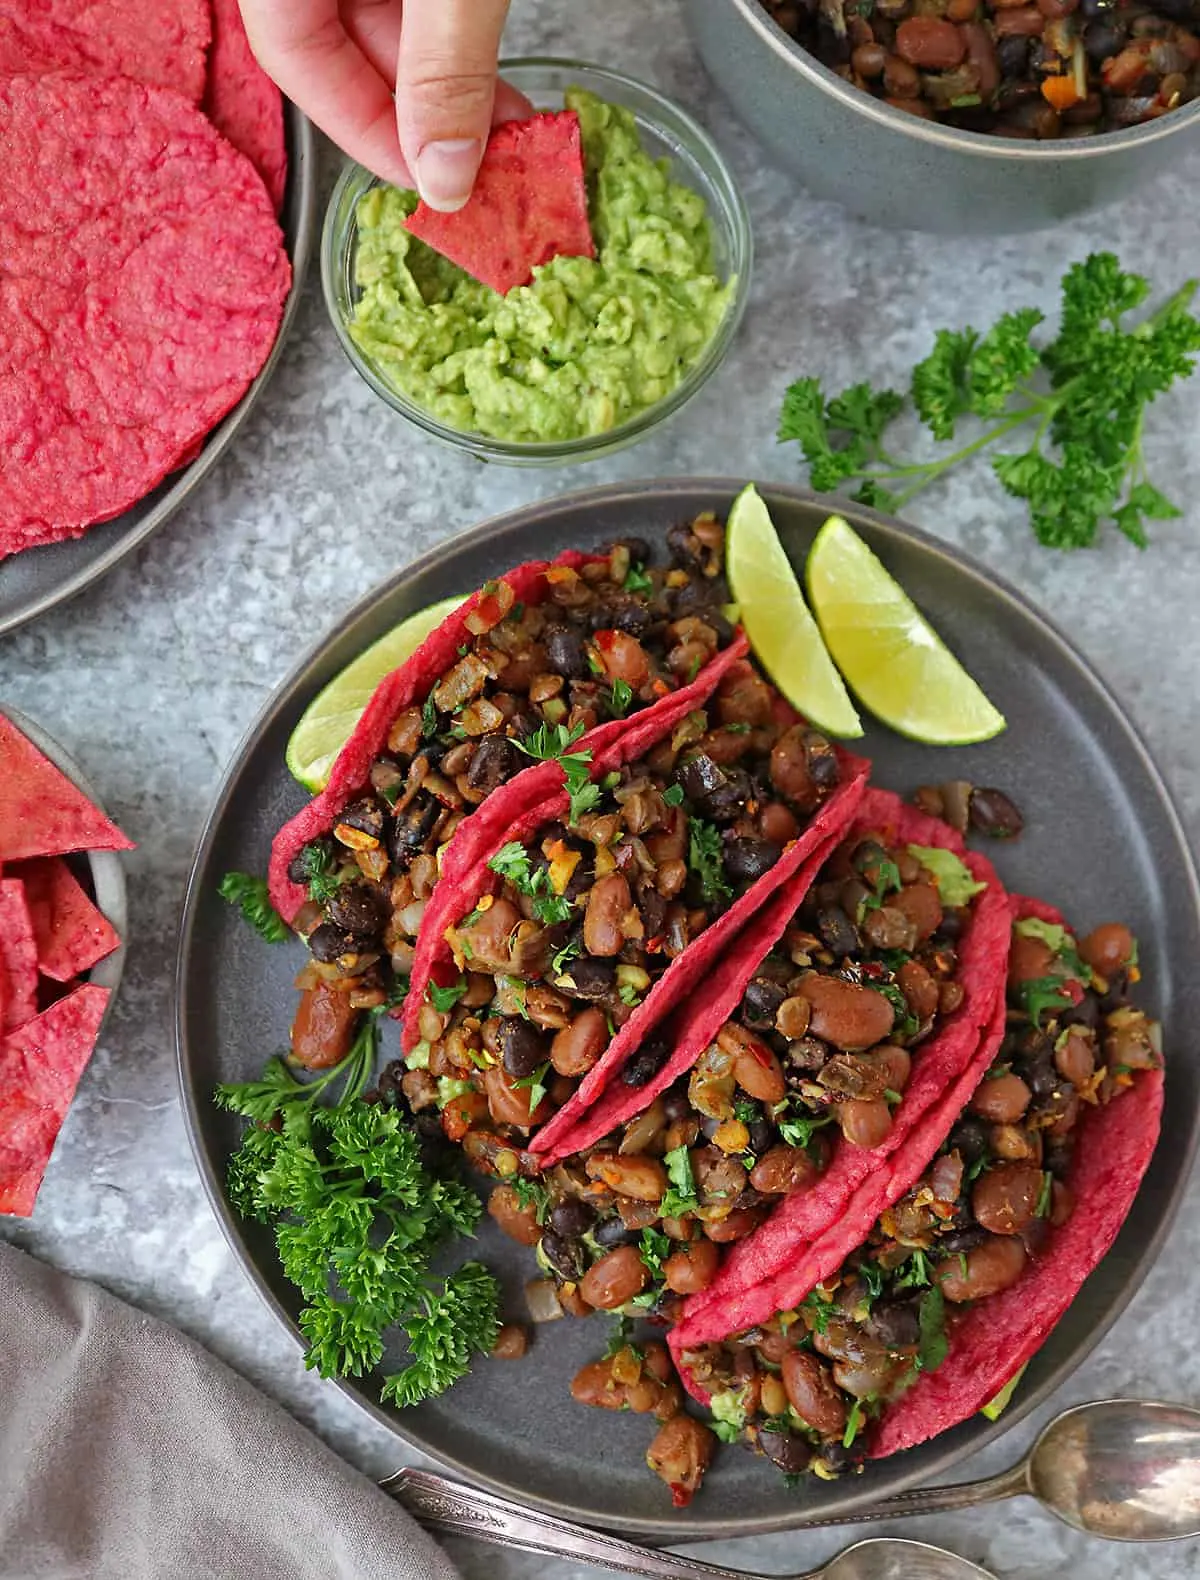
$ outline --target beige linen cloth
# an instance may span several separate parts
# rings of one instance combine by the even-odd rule
[[[0,1242],[0,1580],[316,1580],[455,1580],[456,1570],[410,1516],[297,1422],[193,1341],[90,1284],[66,1276]]]

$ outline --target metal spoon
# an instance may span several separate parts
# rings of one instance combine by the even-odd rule
[[[1032,1496],[1064,1523],[1088,1534],[1119,1541],[1165,1541],[1200,1535],[1200,1410],[1157,1401],[1112,1399],[1083,1404],[1059,1414],[1045,1427],[1021,1462],[995,1477],[966,1484],[915,1490],[897,1495],[851,1515],[797,1522],[793,1529],[814,1528],[962,1509],[1021,1495]]]
[[[648,1548],[529,1509],[429,1472],[407,1466],[379,1483],[428,1529],[549,1556],[557,1560],[569,1558],[651,1580],[755,1580],[751,1573]],[[874,1539],[856,1543],[820,1568],[777,1580],[996,1580],[987,1570],[941,1549],[912,1540]]]

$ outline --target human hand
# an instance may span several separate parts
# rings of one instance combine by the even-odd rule
[[[256,58],[280,88],[347,153],[389,183],[416,188],[431,208],[452,212],[467,202],[491,126],[533,113],[528,100],[497,78],[498,52],[510,0],[239,0],[245,25]]]

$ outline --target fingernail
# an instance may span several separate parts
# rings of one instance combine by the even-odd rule
[[[469,198],[482,154],[481,143],[476,139],[455,139],[427,143],[416,158],[414,174],[419,194],[428,206],[441,212],[453,212],[462,208]]]

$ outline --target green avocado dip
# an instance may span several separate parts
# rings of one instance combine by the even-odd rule
[[[701,196],[668,178],[665,161],[655,161],[642,150],[631,113],[575,88],[565,95],[566,107],[579,113],[596,258],[558,257],[536,270],[533,282],[500,296],[408,233],[403,220],[417,207],[415,193],[375,186],[358,202],[355,280],[361,292],[350,328],[350,335],[386,383],[449,427],[522,443],[554,442],[603,433],[650,407],[675,389],[698,362],[727,310],[735,284],[715,277],[708,211]]]

